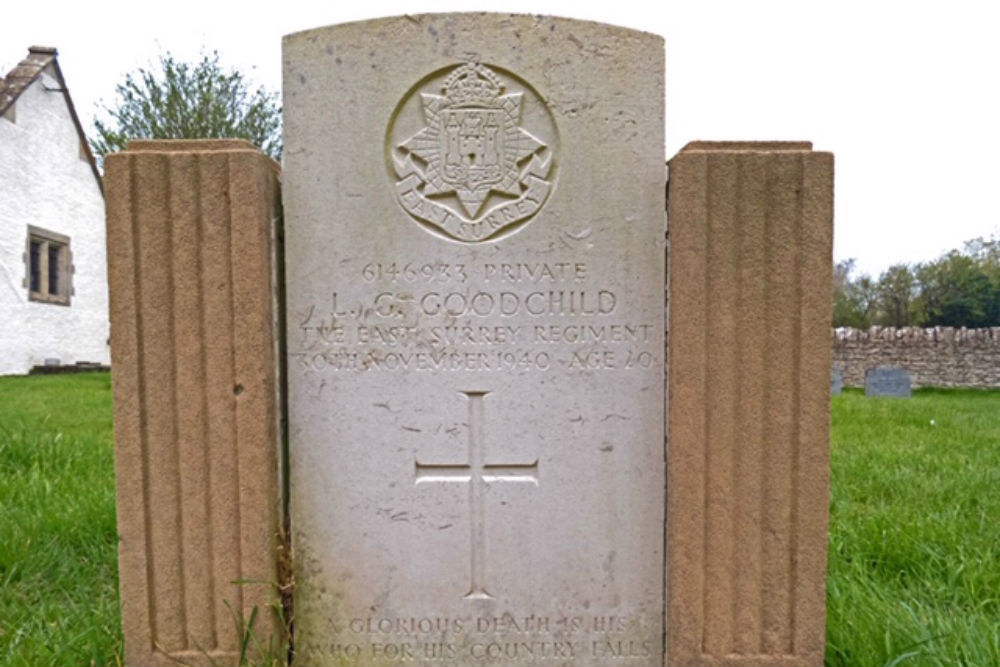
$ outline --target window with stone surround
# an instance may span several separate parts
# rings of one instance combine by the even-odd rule
[[[69,237],[64,235],[29,225],[28,229],[27,250],[25,254],[26,274],[25,284],[28,289],[29,300],[38,302],[69,306],[72,293],[72,276],[73,270]]]

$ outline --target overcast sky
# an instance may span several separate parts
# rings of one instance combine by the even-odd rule
[[[599,21],[657,33],[666,39],[666,158],[694,139],[812,140],[816,148],[836,153],[835,259],[856,258],[861,269],[875,275],[893,263],[929,260],[971,238],[1000,233],[1000,26],[989,2],[854,2],[665,0],[593,2],[504,0],[490,4],[430,0],[342,2],[287,0],[266,3],[175,0],[154,3],[51,0],[47,2],[8,2],[0,12],[0,68],[6,74],[33,44],[56,46],[69,90],[88,132],[99,100],[110,101],[125,72],[153,63],[166,50],[183,59],[196,59],[202,49],[219,51],[225,64],[242,68],[257,83],[280,91],[281,35],[323,25],[410,12],[474,10],[544,13]]]

